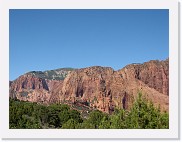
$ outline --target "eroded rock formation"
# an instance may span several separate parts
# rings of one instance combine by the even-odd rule
[[[120,70],[116,71],[109,67],[104,67],[96,66],[85,68],[72,70],[65,74],[65,80],[61,79],[54,80],[39,76],[30,74],[26,74],[21,76],[14,81],[10,83],[10,97],[15,97],[20,100],[43,103],[45,104],[54,103],[69,103],[83,105],[88,107],[92,109],[97,109],[107,113],[111,113],[115,107],[119,108],[130,109],[139,91],[142,92],[145,97],[153,102],[156,106],[160,104],[162,110],[168,111],[169,103],[168,105],[169,97],[169,61],[168,59],[164,61],[150,61],[143,64],[132,64],[127,66]]]

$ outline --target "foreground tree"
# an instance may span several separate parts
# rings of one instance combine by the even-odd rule
[[[126,118],[126,128],[147,129],[156,129],[169,128],[169,117],[168,113],[164,112],[163,114],[160,110],[160,107],[156,108],[157,107],[154,107],[153,103],[148,101],[144,98],[143,98],[141,93],[139,93],[137,98],[133,106],[128,114],[128,115]]]
[[[152,103],[148,101],[143,97],[141,92],[140,92],[130,111],[122,109],[117,109],[110,115],[102,112],[98,110],[91,111],[89,114],[87,119],[83,118],[80,113],[76,110],[70,109],[69,105],[59,104],[54,104],[47,106],[34,103],[26,102],[15,100],[10,99],[9,124],[10,129],[44,129],[48,128],[71,129],[169,129],[169,114],[166,112],[161,112],[160,107],[156,108]]]

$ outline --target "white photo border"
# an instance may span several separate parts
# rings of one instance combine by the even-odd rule
[[[1,108],[0,124],[1,138],[6,139],[26,138],[30,138],[57,139],[66,139],[64,138],[73,139],[114,139],[179,139],[179,76],[178,64],[179,66],[178,49],[178,0],[13,0],[1,0],[0,3],[0,64],[2,67],[0,71],[0,98],[0,110]],[[55,129],[9,129],[9,10],[11,9],[169,9],[169,95],[169,129],[107,129],[98,130],[96,129]]]

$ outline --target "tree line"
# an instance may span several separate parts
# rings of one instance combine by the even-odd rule
[[[152,103],[143,98],[141,93],[139,93],[138,97],[130,110],[118,109],[116,108],[112,114],[107,114],[97,110],[93,110],[88,114],[88,118],[83,118],[80,112],[76,110],[72,109],[66,104],[52,104],[48,106],[35,103],[27,102],[11,99],[9,101],[9,125],[10,129],[169,129],[169,114],[166,112],[161,112],[160,107],[156,108]]]

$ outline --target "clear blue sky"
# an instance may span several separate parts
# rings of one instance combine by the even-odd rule
[[[19,76],[29,71],[33,71],[46,70],[67,67],[80,68],[98,65],[101,66],[109,66],[116,70],[120,69],[126,65],[132,63],[142,63],[154,59],[163,60],[169,57],[169,10],[10,10],[10,80],[14,80]]]

